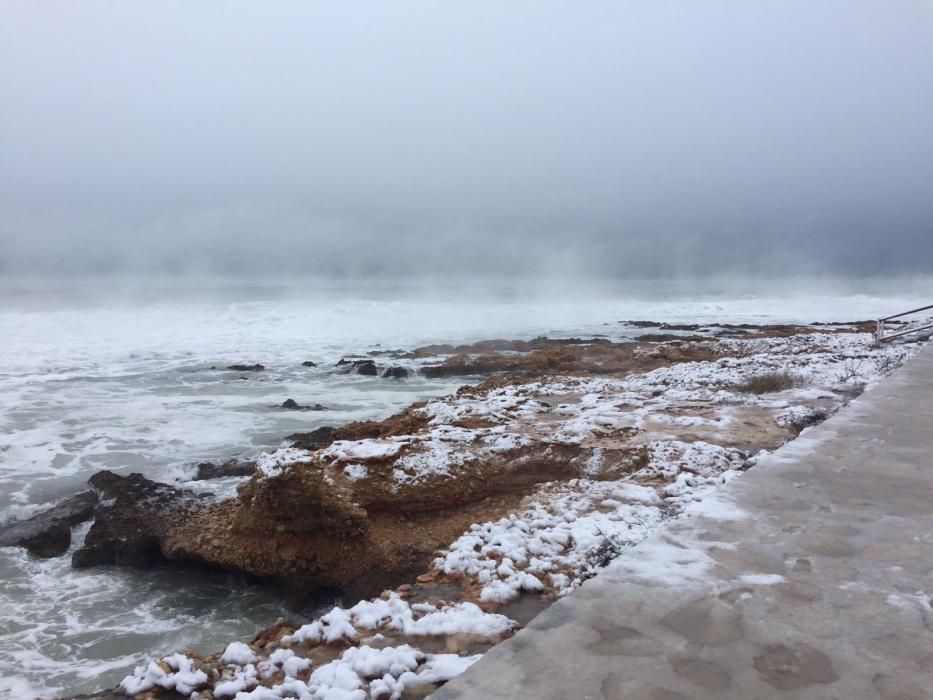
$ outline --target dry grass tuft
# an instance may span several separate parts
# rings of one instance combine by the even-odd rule
[[[761,374],[750,377],[735,387],[738,391],[747,393],[762,394],[782,391],[802,385],[802,378],[785,370],[786,371],[775,371]]]

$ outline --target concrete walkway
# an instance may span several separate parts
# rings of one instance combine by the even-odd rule
[[[623,556],[603,573],[545,611],[515,637],[491,650],[468,671],[433,695],[436,700],[514,698],[662,700],[783,698],[916,700],[933,697],[933,349],[929,348],[831,419],[805,433],[693,510]]]

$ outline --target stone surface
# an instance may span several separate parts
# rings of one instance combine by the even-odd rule
[[[227,367],[228,371],[229,370],[244,372],[260,372],[265,370],[265,366],[261,364],[258,363],[254,364],[234,364]]]
[[[933,698],[933,501],[933,351],[926,350],[829,420],[809,430],[680,519],[629,551],[597,577],[543,612],[515,637],[492,649],[470,670],[434,694],[436,700],[493,698],[763,699]]]
[[[94,522],[86,536],[83,545],[72,554],[72,565],[76,568],[85,568],[97,565],[116,565],[136,567],[147,567],[165,560],[159,544],[166,531],[170,531],[187,506],[197,501],[200,497],[169,485],[151,481],[138,472],[123,476],[104,470],[93,475],[88,483],[101,495],[102,501],[94,513]]]
[[[393,366],[383,371],[382,376],[386,378],[404,379],[409,377],[410,371],[406,368],[397,366]]]
[[[196,465],[196,472],[192,480],[207,480],[230,477],[247,477],[252,475],[255,470],[255,463],[251,462],[243,462],[236,459],[232,459],[222,463],[203,462]]]
[[[336,427],[324,426],[312,431],[304,433],[293,433],[285,439],[291,441],[293,447],[310,450],[316,450],[327,446],[332,443],[335,438]]]
[[[25,520],[12,523],[0,528],[0,546],[22,546],[35,556],[46,558],[63,555],[71,545],[71,527],[90,519],[98,502],[98,495],[93,491],[86,491],[62,500],[51,508]]]
[[[352,359],[342,358],[336,365],[349,373],[354,373],[367,376],[378,376],[378,369],[374,360],[368,359]]]
[[[298,403],[293,399],[289,398],[280,405],[281,408],[289,410],[312,411],[321,411],[328,409],[320,403],[316,403],[312,405],[303,405]]]

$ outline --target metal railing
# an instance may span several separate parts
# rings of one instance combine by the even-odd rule
[[[879,319],[876,322],[875,339],[876,343],[887,342],[899,337],[924,330],[933,329],[933,320],[930,316],[913,322],[899,322],[897,327],[888,332],[887,323],[895,319],[933,309],[933,304],[929,305]]]

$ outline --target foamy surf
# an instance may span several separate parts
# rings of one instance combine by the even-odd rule
[[[464,381],[412,377],[404,381],[334,373],[334,364],[343,357],[375,350],[407,349],[430,342],[460,342],[492,337],[531,338],[539,335],[628,337],[632,332],[617,323],[631,318],[676,322],[799,322],[864,319],[914,302],[861,296],[792,299],[604,300],[535,302],[495,300],[329,301],[317,298],[249,301],[249,292],[232,290],[225,300],[176,299],[170,303],[131,303],[75,307],[64,298],[28,305],[4,304],[0,313],[4,352],[0,369],[0,520],[21,519],[83,487],[88,477],[100,469],[135,472],[221,497],[232,493],[239,480],[190,482],[194,462],[251,456],[279,447],[289,433],[387,415],[416,401],[451,392]],[[214,650],[232,639],[247,638],[285,613],[283,600],[274,592],[222,574],[158,570],[71,569],[69,556],[37,560],[18,549],[0,549],[0,621],[5,632],[0,641],[1,696],[22,697],[84,692],[114,685],[143,660],[172,649]],[[287,411],[280,406],[289,397],[301,404],[322,403],[327,411]],[[262,362],[267,369],[259,374],[226,370],[230,364]],[[84,528],[76,530],[71,549],[80,544]]]

